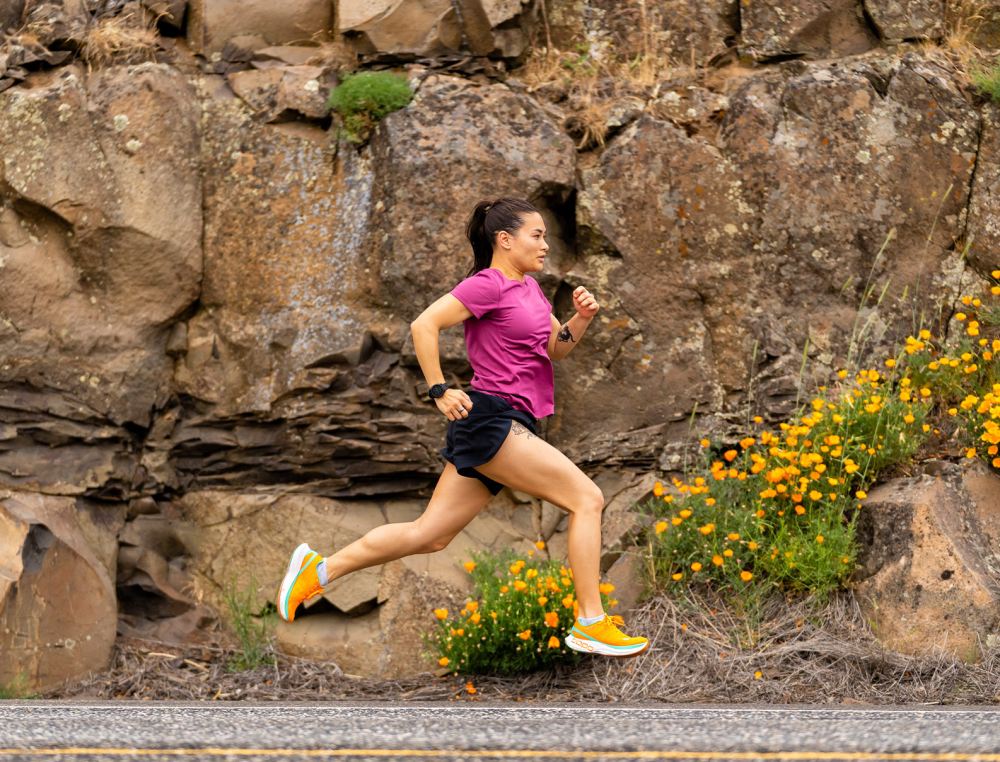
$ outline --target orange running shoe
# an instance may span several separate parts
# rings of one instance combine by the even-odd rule
[[[565,640],[567,646],[575,651],[620,657],[628,657],[638,655],[648,648],[650,642],[646,638],[629,636],[620,631],[617,625],[624,625],[623,619],[616,615],[612,616],[605,614],[603,619],[589,626],[583,625],[577,620]]]
[[[322,558],[304,542],[294,550],[289,563],[288,568],[279,588],[277,599],[277,606],[279,614],[284,621],[292,622],[299,605],[323,594],[323,588],[320,584],[317,573],[317,567]]]

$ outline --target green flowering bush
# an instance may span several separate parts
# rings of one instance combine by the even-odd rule
[[[528,559],[520,558],[511,548],[498,552],[473,552],[465,567],[472,577],[475,595],[454,617],[444,608],[433,610],[438,626],[424,641],[437,656],[439,665],[454,673],[477,674],[516,674],[547,667],[559,662],[573,663],[581,657],[565,645],[563,638],[572,626],[578,607],[571,572],[559,560],[534,558],[534,551],[529,551]],[[618,602],[606,597],[615,588],[609,582],[599,585],[605,611]],[[535,544],[540,549],[544,548],[544,542]]]
[[[930,436],[944,430],[966,458],[979,458],[1000,469],[1000,302],[1000,270],[994,270],[987,297],[963,296],[947,343],[935,342],[930,330],[921,329],[884,363],[886,370],[862,369],[850,380],[848,370],[840,370],[833,389],[822,386],[804,410],[774,431],[759,425],[730,447],[702,439],[702,461],[668,484],[656,483],[653,496],[640,505],[650,517],[646,586],[657,591],[699,580],[750,599],[767,587],[814,593],[819,600],[848,581],[856,561],[855,523],[868,487],[889,467],[910,461]]]

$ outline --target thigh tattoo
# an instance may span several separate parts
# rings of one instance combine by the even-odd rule
[[[516,421],[512,421],[512,432],[516,435],[526,435],[528,439],[532,438],[535,436],[528,428]]]

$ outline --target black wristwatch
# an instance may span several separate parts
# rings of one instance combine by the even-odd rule
[[[432,400],[435,400],[442,397],[446,390],[449,388],[447,384],[443,383],[439,383],[434,385],[429,388],[429,395]]]

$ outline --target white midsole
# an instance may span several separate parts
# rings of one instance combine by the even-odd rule
[[[648,642],[637,644],[631,647],[615,648],[606,645],[595,641],[578,638],[572,635],[568,635],[565,639],[566,645],[571,649],[582,652],[613,656],[630,656],[644,651],[648,646]]]
[[[280,587],[278,599],[279,609],[279,614],[284,621],[288,621],[288,612],[286,606],[286,600],[288,589],[294,582],[301,567],[303,559],[310,551],[308,544],[304,543],[298,546],[293,553],[287,570]]]

